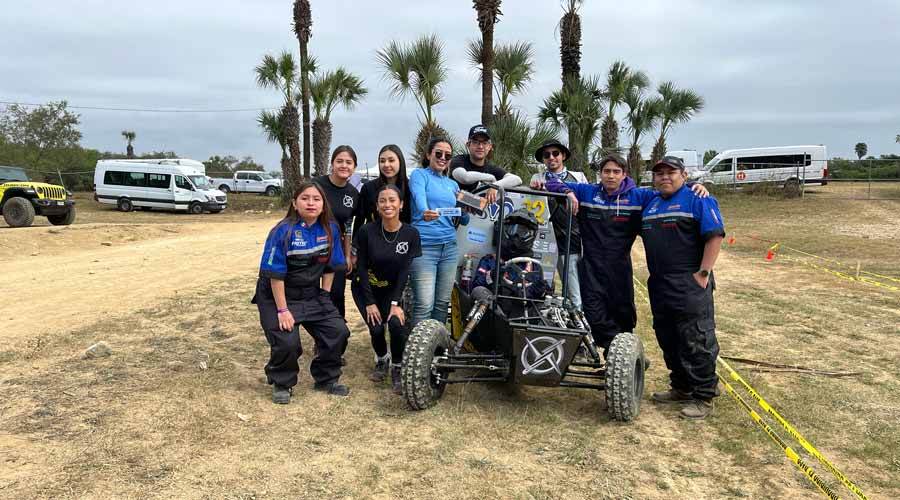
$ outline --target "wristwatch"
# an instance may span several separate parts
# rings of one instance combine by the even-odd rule
[[[708,278],[711,272],[712,271],[705,269],[701,268],[698,272],[700,273],[701,277]]]

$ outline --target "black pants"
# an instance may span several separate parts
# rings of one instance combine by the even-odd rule
[[[691,272],[657,275],[651,274],[648,285],[653,316],[653,327],[667,367],[670,371],[671,388],[691,395],[697,399],[710,399],[718,395],[715,369],[719,348],[715,331],[713,291],[715,287],[714,279],[711,275],[707,288],[702,288],[696,281]]]
[[[346,324],[338,314],[327,292],[318,288],[300,291],[290,290],[287,304],[296,322],[292,331],[284,331],[280,329],[277,311],[269,280],[261,278],[258,282],[253,302],[257,304],[260,316],[260,322],[271,349],[270,358],[264,369],[269,383],[287,387],[296,385],[299,372],[299,358],[302,352],[299,330],[299,324],[312,336],[315,343],[315,356],[310,365],[310,372],[315,382],[321,384],[337,382],[341,374],[341,353],[349,335],[349,331]]]
[[[385,329],[389,331],[391,358],[393,363],[397,364],[401,363],[408,333],[408,316],[405,324],[401,324],[397,316],[387,319],[391,308],[390,302],[392,298],[386,293],[381,293],[377,287],[373,287],[372,291],[383,323],[373,326],[367,320],[365,299],[358,283],[352,282],[351,290],[354,301],[370,333],[373,350],[377,356],[382,357],[386,355],[388,351],[387,342],[385,338]]]
[[[330,293],[330,298],[341,318],[346,318],[345,295],[346,281],[346,271],[334,273],[334,277],[332,287]]]
[[[636,325],[637,317],[634,301],[634,292],[632,278],[633,274],[630,258],[616,262],[611,260],[592,258],[588,251],[578,263],[579,281],[584,313],[589,325],[596,345],[607,351],[614,337],[620,332],[633,332]]]

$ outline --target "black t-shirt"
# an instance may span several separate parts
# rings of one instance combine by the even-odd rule
[[[377,210],[377,195],[383,184],[382,180],[378,178],[365,183],[362,187],[360,194],[357,210],[353,226],[354,234],[365,223],[381,220]],[[405,191],[403,198],[403,207],[400,212],[400,220],[404,223],[411,223],[411,196],[407,180]]]
[[[462,168],[470,172],[477,172],[491,174],[498,181],[506,176],[507,172],[502,168],[495,165],[486,160],[484,166],[478,166],[473,164],[468,154],[462,154],[456,156],[451,160],[450,167],[451,178],[456,180],[452,174],[455,169]],[[461,190],[472,192],[477,187],[479,183],[467,184],[457,181]]]
[[[351,228],[352,220],[359,202],[359,193],[355,187],[349,182],[343,187],[339,187],[332,183],[328,175],[323,175],[313,180],[322,187],[325,192],[328,203],[336,222],[340,228],[342,234],[348,234]]]
[[[388,232],[383,230],[382,223],[378,222],[364,224],[354,236],[352,250],[357,258],[354,281],[361,287],[367,305],[375,303],[375,288],[380,296],[389,295],[392,301],[400,301],[408,277],[411,263],[414,258],[421,256],[421,244],[418,230],[410,224],[402,224],[398,232]]]

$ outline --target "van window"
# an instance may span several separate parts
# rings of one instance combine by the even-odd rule
[[[126,173],[118,171],[106,171],[104,175],[104,181],[103,181],[105,185],[125,185],[124,178]]]
[[[127,172],[124,176],[124,182],[126,186],[135,187],[147,187],[147,174],[143,173],[131,172]]]
[[[788,168],[804,165],[804,154],[797,155],[780,155],[760,156],[737,158],[738,170],[762,169],[779,168]]]
[[[183,189],[188,190],[192,190],[193,188],[189,181],[184,177],[180,175],[175,175],[175,182],[177,187]]]
[[[719,162],[712,168],[711,172],[730,172],[732,168],[732,158],[727,158],[729,159],[724,159]]]
[[[148,179],[148,187],[157,188],[168,189],[170,185],[171,175],[169,174],[156,174],[150,173]]]

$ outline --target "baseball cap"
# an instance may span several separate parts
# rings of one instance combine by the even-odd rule
[[[654,171],[658,169],[658,167],[665,166],[678,170],[684,171],[685,167],[681,159],[677,157],[671,156],[665,156],[657,162],[652,168],[651,171]]]
[[[489,141],[491,138],[488,128],[482,124],[478,124],[470,128],[468,135],[468,140],[472,140],[475,136],[480,135],[486,136]]]

